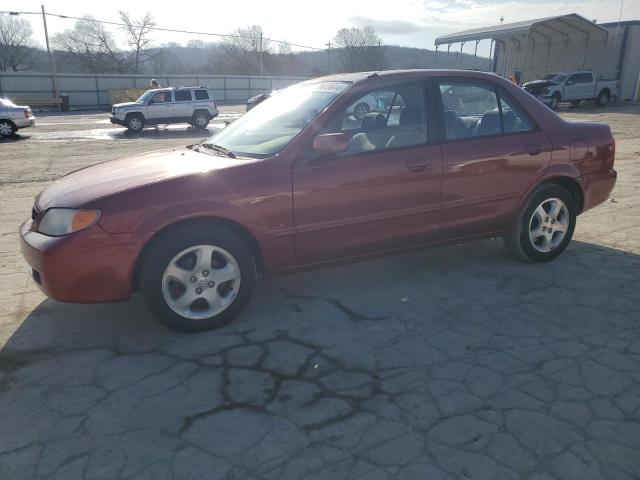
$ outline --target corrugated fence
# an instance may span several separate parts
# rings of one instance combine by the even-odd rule
[[[217,101],[221,103],[240,103],[255,95],[268,92],[274,89],[279,89],[306,79],[306,77],[233,76],[205,75],[162,75],[154,76],[163,86],[207,86],[215,91]],[[69,96],[69,103],[72,108],[106,108],[110,106],[110,89],[148,88],[151,77],[147,75],[113,74],[58,74],[58,82],[60,94]],[[51,74],[21,72],[15,73],[1,72],[0,77],[0,98],[31,99],[54,98],[53,78]]]

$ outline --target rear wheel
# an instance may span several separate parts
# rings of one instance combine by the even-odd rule
[[[207,127],[209,123],[210,118],[208,112],[200,111],[198,111],[194,113],[193,118],[193,124],[196,128],[201,129],[203,129]]]
[[[575,227],[576,217],[576,206],[572,195],[566,188],[556,185],[542,185],[531,195],[524,208],[520,213],[510,233],[504,237],[506,247],[514,255],[523,260],[531,262],[544,262],[552,260],[561,254],[570,242]]]
[[[143,129],[144,125],[144,119],[141,115],[137,114],[127,116],[126,125],[129,131],[135,132],[139,132]]]
[[[0,120],[0,136],[5,137],[11,136],[15,133],[17,129],[13,122],[6,120]]]
[[[610,99],[610,93],[606,90],[602,90],[604,91],[601,91],[596,99],[596,105],[600,107],[604,107],[605,106],[609,103]]]
[[[173,330],[185,332],[196,332],[219,328],[229,323],[243,309],[250,299],[256,277],[255,261],[250,249],[237,235],[226,229],[207,224],[198,224],[193,226],[167,232],[154,243],[146,256],[143,264],[141,290],[150,308],[160,321]]]

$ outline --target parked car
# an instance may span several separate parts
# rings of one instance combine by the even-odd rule
[[[257,105],[259,104],[271,96],[272,93],[263,93],[256,95],[248,99],[245,104],[246,110],[247,112]]]
[[[565,120],[520,88],[495,75],[473,71],[419,70],[337,75],[311,80],[289,87],[190,150],[165,151],[102,163],[71,173],[37,195],[30,218],[20,227],[22,251],[35,281],[46,295],[65,302],[122,302],[139,289],[158,319],[175,330],[198,331],[223,326],[239,313],[249,300],[259,271],[266,275],[425,245],[501,236],[514,256],[530,262],[547,262],[561,254],[571,240],[578,215],[605,201],[615,184],[615,143],[607,124]],[[369,112],[358,125],[344,121],[350,107],[376,92],[394,92],[386,112]]]
[[[574,105],[578,105],[584,100],[595,100],[596,105],[605,106],[611,99],[617,95],[617,80],[596,80],[592,72],[586,71],[570,73],[553,73],[546,76],[541,80],[537,80],[525,83],[522,87],[553,109],[556,109],[560,102],[570,102]]]
[[[33,116],[30,106],[20,106],[16,105],[10,100],[0,98],[0,136],[5,137],[12,136],[17,131],[22,128],[32,127],[36,125],[36,117]]]
[[[131,132],[139,132],[147,125],[179,123],[188,123],[199,129],[206,128],[210,120],[218,116],[218,111],[213,90],[206,87],[169,87],[171,88],[152,89],[145,92],[134,102],[119,103],[112,106],[111,123],[126,126]]]

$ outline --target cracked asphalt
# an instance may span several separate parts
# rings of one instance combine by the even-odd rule
[[[598,110],[588,108],[564,111],[566,117],[609,122],[617,141],[618,183],[609,202],[579,217],[574,240],[562,257],[547,265],[526,265],[508,258],[499,239],[444,247],[258,281],[253,301],[236,321],[221,330],[191,336],[172,333],[155,323],[140,298],[114,305],[69,305],[48,300],[32,285],[19,252],[17,227],[29,214],[34,195],[58,176],[85,165],[153,149],[182,146],[199,135],[182,128],[152,130],[141,136],[123,136],[104,122],[105,114],[47,116],[22,138],[0,143],[0,408],[0,479],[276,479],[529,479],[640,479],[640,105]],[[230,118],[238,111],[227,107]]]

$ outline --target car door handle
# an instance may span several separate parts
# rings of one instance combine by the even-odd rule
[[[535,145],[527,145],[525,146],[525,150],[530,156],[534,156],[540,154],[542,150],[541,149],[539,146]]]
[[[413,159],[406,160],[405,164],[407,169],[413,172],[418,172],[423,171],[431,164],[430,160],[422,158],[417,158]]]

